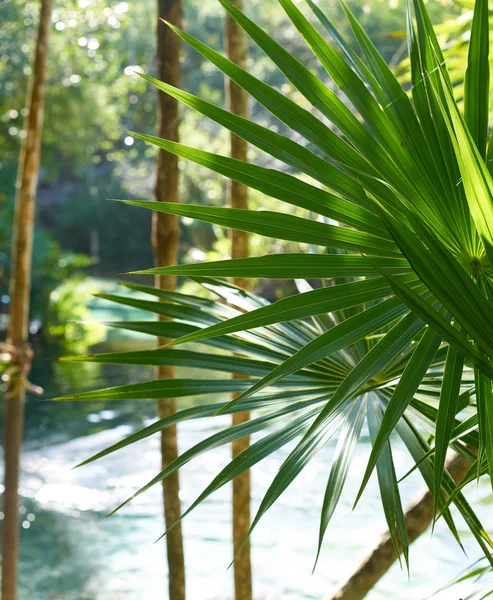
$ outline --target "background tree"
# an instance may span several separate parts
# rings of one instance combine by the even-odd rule
[[[11,348],[12,361],[6,396],[5,431],[5,485],[3,509],[4,514],[2,548],[2,600],[16,600],[19,535],[18,508],[18,489],[24,410],[28,374],[31,366],[32,353],[28,344],[32,251],[36,194],[40,157],[49,30],[51,22],[51,0],[41,0],[39,21],[30,86],[28,93],[27,107],[28,111],[25,121],[26,138],[20,154],[15,208],[12,265],[10,288],[11,309],[7,345]]]
[[[180,83],[180,65],[181,45],[179,37],[172,32],[163,20],[181,27],[182,15],[182,0],[158,0],[157,45],[157,73],[160,80],[179,87]],[[156,212],[153,215],[153,243],[157,265],[171,265],[177,261],[180,235],[178,217]],[[181,525],[177,525],[166,538],[169,576],[169,600],[185,600],[185,573],[183,543]],[[155,189],[155,197],[158,202],[179,202],[179,170],[177,157],[161,149],[157,155]],[[179,110],[177,101],[158,91],[158,117],[157,132],[160,137],[178,142],[179,132]],[[166,528],[170,527],[179,517],[181,513],[179,493],[179,483],[178,472],[162,483]],[[178,457],[177,434],[176,426],[161,432],[162,469]],[[176,400],[171,398],[157,400],[157,412],[160,419],[164,418],[176,412]],[[156,275],[155,284],[159,289],[172,290],[176,289],[176,276]],[[158,379],[173,379],[175,372],[173,366],[157,366],[156,371]],[[165,343],[164,339],[158,337],[158,345]]]
[[[234,565],[235,600],[252,600],[251,550],[248,535],[250,527],[250,493],[251,483],[250,472],[247,471],[233,481],[232,509],[233,513],[233,549],[236,559]],[[246,33],[228,13],[225,20],[225,36],[226,52],[229,59],[243,68],[247,67],[248,48]],[[226,97],[228,109],[235,114],[248,119],[248,95],[243,89],[230,79],[226,77]],[[228,179],[228,203],[232,208],[248,209],[248,187],[238,182]],[[249,257],[249,235],[246,231],[230,230],[232,259]],[[232,158],[247,162],[248,143],[231,132],[230,137],[230,154]],[[248,448],[250,441],[249,435],[232,442],[232,455],[233,459]],[[245,411],[233,414],[232,421],[233,426],[249,421],[249,413]],[[233,278],[233,283],[246,290],[250,287],[248,278]],[[243,6],[243,0],[234,0],[233,4],[241,10]],[[232,376],[241,378],[242,374]]]

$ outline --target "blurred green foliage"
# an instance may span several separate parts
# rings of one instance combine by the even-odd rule
[[[31,304],[31,319],[30,334],[41,334],[44,340],[72,347],[92,332],[90,327],[84,325],[65,327],[60,326],[71,319],[82,319],[84,315],[84,299],[77,291],[77,285],[83,277],[82,271],[92,264],[92,260],[85,254],[62,250],[61,246],[47,231],[37,228],[34,235]],[[0,255],[0,331],[6,327],[9,304],[8,292],[10,276],[11,242],[11,224],[13,220],[13,203],[7,199],[14,195],[15,168],[10,166],[0,170]],[[71,290],[70,301],[67,293]]]
[[[152,198],[154,150],[134,141],[126,131],[154,132],[156,95],[136,73],[155,73],[154,43],[155,1],[55,0],[49,59],[34,259],[33,318],[43,318],[51,291],[86,261],[79,254],[91,255],[97,260],[90,272],[106,276],[151,266],[153,259],[150,244],[150,214],[105,200],[109,198]],[[14,184],[19,148],[23,138],[24,105],[39,5],[35,0],[0,0],[0,183],[0,295],[6,295]],[[387,60],[397,62],[403,49],[403,39],[395,33],[404,21],[405,3],[401,0],[348,0],[351,8]],[[246,11],[305,65],[317,70],[316,62],[276,0],[250,0]],[[195,51],[183,48],[183,88],[221,106],[224,102],[224,77]],[[184,0],[184,28],[207,44],[222,49],[224,15],[216,0]],[[181,259],[192,262],[212,252],[223,258],[229,253],[225,232],[211,225],[185,220],[182,224]],[[185,203],[224,204],[225,181],[200,167],[182,164],[182,198]],[[181,136],[184,143],[226,154],[229,140],[217,126],[185,108],[182,113]],[[251,72],[299,102],[304,102],[262,52],[251,43],[249,65]],[[432,17],[437,23],[460,12],[452,0],[430,2]],[[284,133],[284,126],[256,103],[250,107],[255,121]],[[349,29],[336,0],[320,0],[320,5],[328,14],[340,16],[340,32],[349,35]],[[281,252],[287,245],[259,238],[252,240],[253,252],[260,253],[277,246]],[[273,166],[265,156],[252,149],[250,159],[265,166]],[[260,195],[252,194],[251,203],[255,209]]]

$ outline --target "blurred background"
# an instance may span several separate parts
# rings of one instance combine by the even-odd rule
[[[65,393],[152,378],[151,368],[59,363],[56,358],[69,353],[149,347],[153,338],[105,328],[102,321],[144,319],[149,317],[127,307],[112,305],[92,294],[118,292],[118,281],[132,279],[127,272],[151,267],[154,259],[150,242],[151,213],[107,200],[117,198],[151,199],[156,153],[126,131],[155,133],[156,93],[136,73],[155,74],[155,3],[148,0],[121,2],[110,0],[68,0],[55,3],[50,44],[41,166],[37,204],[30,333],[36,357],[30,379],[46,391],[43,399],[30,398],[27,404],[21,494],[20,600],[116,600],[166,597],[166,564],[163,542],[153,543],[163,532],[160,490],[156,488],[107,520],[105,515],[155,474],[159,464],[159,439],[145,440],[139,453],[130,449],[75,471],[74,465],[154,418],[155,403],[48,403],[44,399]],[[323,450],[264,519],[253,535],[254,594],[258,600],[319,599],[370,550],[385,527],[375,486],[367,489],[367,501],[350,515],[353,496],[346,497],[327,534],[318,568],[312,576],[320,507],[332,446]],[[8,285],[14,194],[28,77],[39,3],[21,0],[0,0],[0,330],[5,328],[9,304]],[[194,600],[225,600],[232,597],[230,522],[230,488],[215,495],[187,518],[184,525],[188,594]],[[427,536],[412,547],[410,580],[397,564],[369,596],[370,600],[389,598],[407,600],[425,597],[452,578],[465,565],[462,551],[439,525],[432,540]],[[395,67],[406,55],[404,0],[353,0],[348,3],[387,61]],[[180,262],[229,257],[229,243],[225,231],[203,222],[181,219]],[[250,0],[246,12],[309,68],[318,68],[276,0]],[[224,14],[215,0],[184,0],[185,29],[218,51],[223,49]],[[224,77],[195,52],[184,48],[182,88],[224,106]],[[224,205],[227,185],[221,177],[197,165],[181,164],[182,202]],[[181,500],[186,507],[229,459],[228,447],[208,453],[182,470]],[[224,130],[182,107],[181,138],[184,143],[227,155],[229,142]],[[250,45],[249,69],[253,74],[301,102],[288,83],[256,46]],[[185,449],[215,429],[219,422],[196,421],[179,426],[180,450]],[[283,458],[282,454],[253,471],[253,503],[254,509]],[[458,17],[464,10],[460,2],[433,0],[428,7],[436,24]],[[255,291],[272,300],[295,292],[294,282],[256,282]],[[298,249],[296,244],[252,236],[252,255]],[[477,488],[477,506],[486,526],[493,527],[493,514],[486,489]],[[323,0],[319,4],[351,39],[348,26],[335,0]],[[279,129],[262,107],[250,104],[253,120]],[[357,489],[365,461],[357,457],[350,475]],[[420,489],[419,477],[406,482],[409,499]],[[275,166],[251,149],[249,159],[265,166]],[[405,450],[395,455],[396,465],[405,470]],[[251,208],[258,206],[260,193],[250,192]],[[210,398],[180,400],[180,408]],[[262,207],[275,208],[275,201],[262,198]],[[179,282],[189,292],[194,284]]]

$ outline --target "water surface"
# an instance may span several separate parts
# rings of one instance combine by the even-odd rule
[[[28,400],[21,494],[22,525],[19,600],[121,600],[166,599],[167,572],[163,541],[154,543],[163,531],[160,490],[157,486],[108,519],[105,515],[155,475],[159,468],[159,440],[156,436],[85,467],[73,470],[74,465],[154,419],[154,402],[54,403],[32,399]],[[317,569],[312,576],[321,504],[335,442],[324,448],[261,521],[252,538],[255,598],[259,600],[321,600],[370,550],[385,527],[376,484],[373,479],[354,513],[350,510],[362,477],[370,445],[366,437],[355,457],[344,496],[328,530]],[[226,486],[195,510],[184,522],[188,596],[192,600],[231,600],[232,586],[230,527],[230,486]],[[437,526],[432,540],[427,534],[411,548],[411,578],[396,565],[367,598],[371,600],[416,600],[430,595],[480,555],[477,548],[459,517],[458,522],[468,554],[467,560],[442,523]],[[138,381],[153,376],[149,368],[57,363],[47,349],[40,349],[31,379],[45,386],[47,398],[66,392]],[[229,460],[230,448],[225,446],[198,457],[181,470],[181,497],[185,509]],[[252,470],[253,509],[257,507],[288,451],[287,447]],[[178,429],[181,452],[229,421],[227,417],[183,423]],[[482,485],[469,496],[489,529],[493,531],[493,513],[488,488]],[[98,319],[143,318],[134,311],[113,313],[102,301],[93,301],[94,314]],[[142,338],[122,336],[122,332],[110,336],[106,347],[139,347],[149,342]],[[406,479],[402,496],[409,501],[423,488],[419,475]],[[404,447],[396,445],[393,452],[399,474],[405,474],[410,462]],[[446,591],[438,598],[460,600],[460,589]],[[180,400],[181,407],[210,398]]]

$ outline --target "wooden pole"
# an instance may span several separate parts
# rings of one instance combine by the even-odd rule
[[[28,113],[25,120],[26,137],[20,153],[14,216],[10,297],[10,318],[7,343],[13,347],[13,368],[6,395],[5,426],[5,489],[3,499],[2,570],[2,600],[15,600],[17,591],[17,569],[19,546],[18,489],[26,387],[26,378],[31,366],[32,353],[28,345],[33,233],[34,228],[35,204],[40,157],[49,33],[51,21],[51,0],[41,0],[39,22],[36,40],[32,74],[27,97]]]
[[[182,0],[158,0],[157,45],[157,75],[160,80],[179,87],[181,66],[180,67],[181,47],[180,40],[161,19],[180,27],[182,23]],[[178,217],[156,212],[153,215],[153,231],[152,238],[157,266],[163,266],[177,264],[180,232]],[[185,572],[183,542],[181,523],[166,536],[169,577],[169,600],[185,600]],[[160,149],[157,156],[155,190],[156,201],[179,202],[179,177],[178,158]],[[179,141],[179,120],[178,101],[158,90],[158,112],[157,135],[165,139]],[[164,480],[162,485],[166,528],[170,526],[179,518],[181,512],[179,493],[179,477],[177,472]],[[177,430],[173,425],[161,433],[162,469],[178,457]],[[160,420],[176,412],[176,399],[162,399],[157,401],[157,413]],[[162,289],[172,290],[176,288],[176,276],[161,275],[156,277],[155,284]],[[174,378],[175,372],[174,368],[169,366],[156,367],[157,378],[169,379]],[[158,338],[158,345],[162,345],[166,340]]]
[[[252,600],[251,549],[249,539],[239,554],[238,553],[248,534],[250,526],[250,473],[247,471],[233,480],[233,547],[236,558],[234,565],[235,600]],[[243,68],[247,67],[248,48],[246,35],[244,31],[228,13],[225,24],[226,53],[229,59]],[[226,85],[227,107],[232,113],[248,118],[248,96],[245,91],[232,81],[227,78]],[[234,181],[228,181],[228,202],[232,208],[248,209],[248,187]],[[249,237],[247,232],[232,230],[230,234],[231,240],[231,258],[243,258],[249,256]],[[232,158],[247,161],[248,145],[244,140],[231,133],[230,140],[230,154]],[[233,458],[249,447],[250,438],[246,437],[232,442],[232,454]],[[249,420],[249,412],[234,413],[232,420],[233,426]],[[246,289],[250,283],[248,279],[234,278],[232,283]],[[243,0],[233,0],[233,4],[242,11]]]

